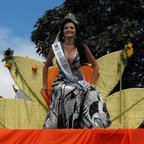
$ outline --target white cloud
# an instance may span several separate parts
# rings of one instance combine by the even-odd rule
[[[4,62],[1,62],[2,58],[2,52],[6,50],[6,49],[10,47],[10,48],[14,50],[14,55],[29,56],[29,57],[37,59],[42,61],[43,59],[37,54],[35,50],[35,46],[30,40],[30,38],[21,38],[14,35],[13,31],[8,28],[0,26],[0,95],[7,98],[11,98],[15,96],[15,94],[12,88],[12,85],[15,84],[7,68],[4,67]]]
[[[8,70],[8,69],[5,68],[3,63],[0,63],[0,95],[7,98],[11,98],[15,96],[15,94],[12,88],[12,85],[15,84]]]

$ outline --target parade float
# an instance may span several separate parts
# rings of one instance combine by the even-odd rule
[[[121,83],[122,74],[124,70],[125,66],[122,58],[126,58],[126,50],[119,51],[108,54],[98,59],[97,60],[100,69],[100,73],[99,78],[97,82],[96,87],[101,94],[103,96],[108,108],[112,122],[111,126],[106,129],[66,129],[44,130],[43,125],[47,115],[49,109],[50,97],[51,88],[49,87],[49,94],[42,90],[42,72],[43,62],[27,57],[15,56],[13,50],[9,48],[3,54],[3,62],[5,62],[5,66],[9,71],[13,79],[26,96],[30,97],[30,101],[22,99],[16,99],[0,98],[0,143],[5,144],[28,143],[37,144],[49,142],[51,144],[61,143],[65,144],[69,143],[70,144],[76,143],[81,144],[85,144],[89,143],[92,144],[96,143],[103,144],[109,143],[114,144],[118,144],[122,143],[127,144],[140,144],[144,143],[144,138],[142,137],[144,133],[143,129],[136,129],[143,123],[144,117],[143,111],[144,107],[144,88],[131,88],[122,90],[120,85],[119,91],[112,94],[110,93],[119,81]],[[56,77],[58,73],[57,67],[55,65],[49,68],[48,85],[51,86]],[[86,81],[90,82],[90,76],[92,72],[91,66],[89,64],[81,67],[82,70],[85,76]]]

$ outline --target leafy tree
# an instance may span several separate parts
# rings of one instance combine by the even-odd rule
[[[91,51],[93,51],[95,58],[98,58],[106,54],[119,50],[124,49],[124,45],[129,41],[132,41],[134,48],[134,55],[128,59],[128,63],[123,75],[123,88],[136,87],[144,87],[144,64],[143,66],[144,56],[143,52],[144,48],[144,19],[143,21],[144,13],[144,4],[143,0],[118,0],[120,1],[114,0],[76,0],[78,1],[70,0],[66,0],[62,5],[51,10],[46,11],[44,15],[40,18],[38,20],[35,25],[31,36],[31,40],[36,44],[36,52],[44,57],[45,57],[49,51],[50,46],[54,41],[56,36],[59,31],[59,27],[65,15],[69,12],[71,12],[75,14],[77,18],[83,39],[84,39],[86,44],[90,47]],[[118,85],[113,92],[117,91]]]

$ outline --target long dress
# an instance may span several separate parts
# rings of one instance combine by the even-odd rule
[[[90,85],[87,89],[85,89],[78,83],[74,83],[67,79],[63,73],[60,66],[58,64],[59,68],[59,74],[52,87],[52,91],[50,108],[48,114],[48,115],[44,124],[44,128],[46,129],[53,128],[83,128],[104,128],[108,127],[111,123],[110,117],[103,99],[100,94],[96,89],[96,88]],[[80,57],[78,51],[75,57],[70,64],[70,67],[72,72],[74,76],[77,80],[84,80],[84,77],[80,69]]]

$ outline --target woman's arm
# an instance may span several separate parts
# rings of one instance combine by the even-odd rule
[[[93,72],[93,74],[91,80],[91,84],[95,85],[99,75],[99,67],[94,57],[91,52],[87,46],[85,46],[84,52],[87,59],[92,66]]]
[[[51,48],[48,54],[47,59],[43,67],[43,89],[46,90],[48,89],[47,81],[48,75],[48,69],[50,66],[52,62],[53,56],[54,58],[54,53],[52,49],[53,48]]]

